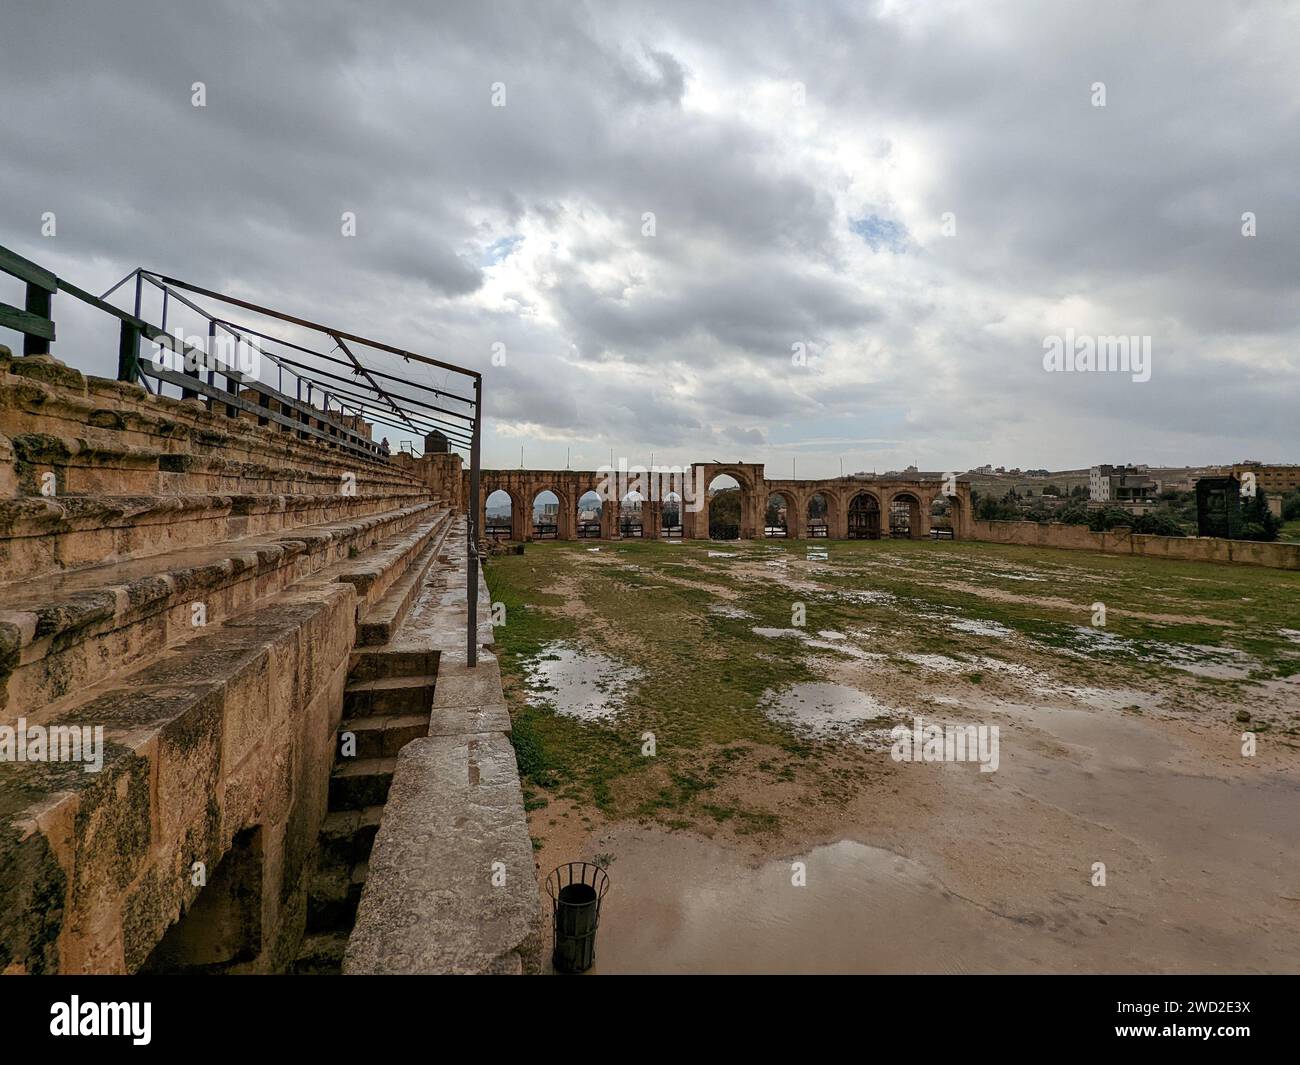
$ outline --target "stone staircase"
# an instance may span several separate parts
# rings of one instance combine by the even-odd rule
[[[409,611],[452,526],[450,513],[409,468],[346,451],[197,401],[151,396],[138,386],[88,378],[47,357],[16,359],[0,347],[0,727],[103,729],[103,768],[40,760],[0,763],[0,972],[130,972],[166,963],[184,971],[278,971],[289,967],[298,953],[328,803],[383,799],[382,774],[329,777],[341,715],[356,716],[360,763],[378,758],[415,730],[413,720],[387,728],[390,696],[366,695],[368,647],[382,645]],[[255,870],[257,892],[240,879]]]
[[[103,730],[102,768],[67,760],[0,762],[0,973],[536,972],[540,940],[532,858],[499,674],[489,651],[475,669],[466,662],[466,523],[427,486],[449,483],[404,455],[385,462],[204,401],[153,396],[136,386],[86,377],[43,355],[16,359],[0,347],[0,729]],[[480,585],[478,645],[492,643],[485,586]],[[508,871],[508,888],[488,886],[498,866]]]
[[[452,524],[449,516],[408,573],[359,620],[357,645],[344,694],[344,718],[339,727],[337,749],[329,786],[329,810],[322,827],[316,866],[308,888],[306,935],[293,971],[303,974],[338,974],[368,871],[368,860],[389,791],[398,752],[409,741],[428,734],[438,665],[438,651],[404,647],[401,626],[425,589],[428,576],[435,563],[447,568],[451,561],[442,551]]]

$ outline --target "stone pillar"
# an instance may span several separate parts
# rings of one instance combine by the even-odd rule
[[[662,526],[662,501],[644,500],[641,508],[642,522],[642,539],[656,539],[660,538]]]
[[[601,539],[616,539],[618,535],[618,525],[619,503],[615,501],[603,500],[601,507]]]
[[[842,540],[847,539],[848,518],[848,507],[850,499],[841,493],[833,502],[828,497],[828,538]]]
[[[926,539],[930,537],[932,517],[931,506],[918,502],[916,505],[917,519],[913,525],[914,533],[913,538]]]

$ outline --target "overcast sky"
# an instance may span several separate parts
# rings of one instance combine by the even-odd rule
[[[1300,4],[1220,0],[1101,2],[617,3],[87,2],[1,0],[4,44],[0,66],[0,241],[94,292],[141,265],[484,370],[486,466],[550,466],[594,467],[614,454],[634,461],[757,460],[775,477],[890,468],[963,469],[983,463],[1064,468],[1106,462],[1300,461]],[[1045,336],[1150,335],[1151,375],[1046,372]],[[117,335],[106,319],[83,317],[57,297],[58,355],[77,367],[112,374]],[[343,212],[355,212],[356,237],[341,235]],[[41,236],[44,213],[55,212],[56,236]],[[1243,213],[1254,212],[1257,235],[1243,236]],[[207,106],[193,107],[193,83],[202,81]]]

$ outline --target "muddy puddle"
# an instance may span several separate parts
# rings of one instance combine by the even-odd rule
[[[641,678],[641,671],[610,657],[558,641],[545,645],[537,656],[524,663],[528,702],[535,706],[550,706],[559,714],[594,721],[612,719],[623,709],[630,691]]]
[[[1095,708],[992,703],[966,710],[1003,722],[1001,768],[989,775],[957,771],[961,767],[915,764],[899,767],[897,787],[850,809],[832,841],[780,846],[756,854],[733,842],[627,824],[609,827],[592,847],[611,856],[612,888],[601,913],[597,973],[1284,972],[1300,964],[1300,878],[1293,856],[1300,851],[1300,785],[1294,772],[1227,766],[1181,736],[1146,720]],[[861,693],[831,685],[805,685],[799,710],[848,717],[863,710]],[[1094,883],[1098,862],[1105,867],[1105,884]],[[1101,701],[1113,703],[1125,696],[1118,689]]]
[[[769,690],[759,699],[759,708],[773,720],[790,727],[801,734],[815,739],[834,739],[862,742],[874,738],[875,732],[867,732],[867,727],[878,719],[891,717],[894,711],[870,695],[850,686],[829,682],[804,682],[776,691]]]
[[[977,906],[954,897],[923,865],[886,850],[847,840],[816,847],[803,854],[750,866],[725,847],[690,837],[641,830],[613,842],[617,857],[609,872],[614,885],[603,908],[597,944],[596,973],[807,973],[966,972],[1002,968],[1011,960],[991,933],[997,922]],[[806,886],[794,886],[796,861],[803,863]]]

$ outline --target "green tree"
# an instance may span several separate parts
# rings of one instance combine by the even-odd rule
[[[1266,494],[1257,490],[1253,496],[1243,497],[1241,505],[1241,516],[1243,525],[1239,535],[1239,539],[1266,542],[1277,541],[1282,521],[1269,509]]]
[[[1290,494],[1284,497],[1282,508],[1282,517],[1286,521],[1300,520],[1300,488]]]

